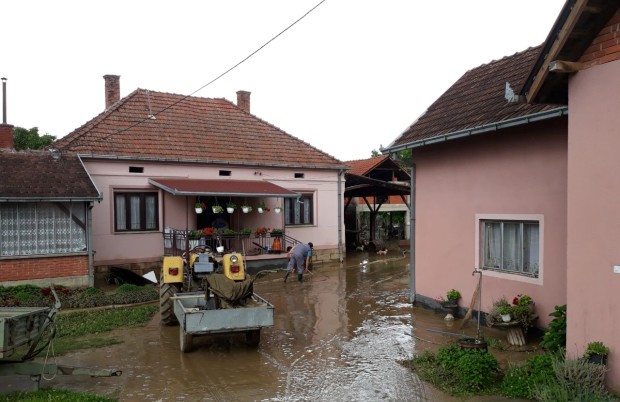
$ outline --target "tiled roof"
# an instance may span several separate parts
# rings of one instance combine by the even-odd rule
[[[351,169],[347,170],[347,173],[355,174],[361,176],[363,176],[370,172],[371,170],[379,165],[391,156],[387,155],[382,155],[376,157],[360,160],[347,161],[346,164],[351,166]]]
[[[213,162],[304,167],[341,168],[342,162],[295,137],[243,110],[227,100],[193,97],[137,89],[104,112],[55,143],[53,147],[87,155],[110,155],[133,158],[147,158],[207,162]],[[154,114],[156,119],[147,119],[148,114]]]
[[[541,47],[538,46],[481,66],[467,72],[457,81],[429,107],[427,111],[389,146],[392,147],[457,132],[532,114],[557,109],[559,105],[539,104],[534,105],[507,101],[505,97],[506,82],[510,83],[511,88],[516,92],[521,88],[537,57]]]
[[[29,151],[19,152],[3,150],[0,155],[0,200],[24,200],[33,199],[70,200],[75,199],[94,200],[99,198],[98,192],[77,156],[64,154],[58,159],[53,158],[50,152],[36,151]]]

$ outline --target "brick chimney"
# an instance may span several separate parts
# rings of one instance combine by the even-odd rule
[[[106,110],[112,105],[120,99],[120,75],[104,75],[103,77],[105,81],[105,108]]]
[[[3,117],[2,124],[0,124],[0,149],[14,149],[13,125],[7,124],[6,102],[6,84],[7,78],[2,77],[2,84],[3,112]]]
[[[237,106],[239,107],[248,113],[250,113],[250,96],[251,92],[240,90],[241,91],[237,91]]]

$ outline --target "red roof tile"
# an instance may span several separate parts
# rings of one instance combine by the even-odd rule
[[[99,193],[76,155],[64,154],[58,159],[53,158],[50,152],[36,151],[17,152],[13,151],[0,151],[0,200],[5,200],[19,201],[31,199],[36,200],[42,199],[57,200],[94,200],[99,198]]]
[[[109,109],[58,141],[52,146],[85,155],[111,155],[135,158],[148,158],[218,163],[235,163],[302,167],[341,168],[342,162],[295,137],[243,110],[227,100],[192,97],[137,89],[126,97],[117,102]],[[147,119],[148,114],[155,114],[156,119]]]
[[[387,155],[383,155],[367,159],[359,160],[347,161],[346,164],[350,165],[351,169],[347,170],[347,173],[363,176],[367,175],[371,170],[379,165],[391,156]]]
[[[506,81],[516,92],[522,86],[542,47],[538,46],[481,66],[467,72],[457,81],[429,107],[427,111],[389,146],[392,147],[478,127],[540,112],[557,109],[559,105],[540,104],[534,105],[522,103],[510,103],[505,98],[505,91]]]

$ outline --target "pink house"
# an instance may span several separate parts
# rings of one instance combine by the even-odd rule
[[[620,306],[614,295],[620,291],[620,218],[616,200],[620,193],[620,162],[616,152],[620,147],[617,87],[620,80],[620,17],[617,2],[568,1],[544,44],[470,70],[428,108],[427,112],[385,150],[391,152],[411,148],[415,172],[415,289],[417,301],[430,305],[450,288],[458,288],[468,303],[475,288],[474,268],[483,268],[482,310],[487,311],[495,299],[526,293],[535,300],[539,326],[546,327],[555,305],[568,304],[567,346],[570,357],[580,357],[590,341],[601,341],[610,347],[608,382],[611,389],[620,390],[620,351],[617,347],[620,322],[616,320]]]
[[[163,255],[176,246],[184,250],[185,238],[179,245],[175,234],[217,226],[223,232],[249,230],[255,236],[259,227],[284,229],[286,244],[296,241],[314,242],[316,260],[341,259],[343,249],[339,231],[343,223],[341,214],[345,164],[250,113],[250,92],[238,91],[237,105],[225,99],[209,99],[137,89],[121,99],[119,76],[106,75],[105,80],[106,110],[53,145],[58,150],[78,154],[103,196],[102,201],[93,208],[93,235],[94,265],[98,274],[104,274],[111,266],[142,272],[159,269]],[[275,243],[262,237],[258,239],[224,239],[225,249],[252,254],[254,259],[273,259],[271,247]],[[229,202],[237,205],[233,213],[211,211],[216,206],[224,208]],[[252,213],[242,213],[240,207],[245,204],[253,208]],[[202,206],[205,212],[196,213],[195,204]],[[269,211],[259,214],[262,203]],[[280,243],[277,252],[286,246]]]

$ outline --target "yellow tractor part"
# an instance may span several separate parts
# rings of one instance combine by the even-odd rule
[[[223,267],[223,272],[226,277],[232,280],[239,281],[243,281],[245,278],[245,270],[243,260],[241,255],[237,253],[231,254],[225,254],[222,261]]]
[[[183,283],[183,259],[179,256],[166,256],[163,260],[162,273],[163,271],[163,279],[164,283]]]

